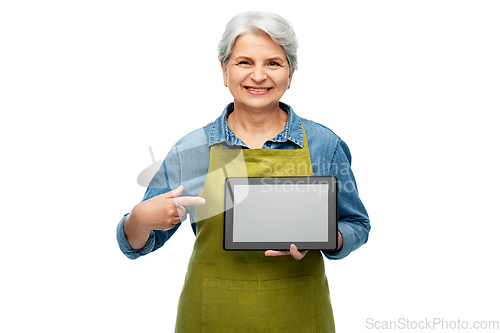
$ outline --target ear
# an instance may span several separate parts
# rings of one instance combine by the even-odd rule
[[[294,75],[295,68],[292,68],[292,69],[289,75],[289,86],[290,86],[292,79],[293,73]]]
[[[223,76],[224,84],[228,83],[227,82],[227,78],[228,74],[227,73],[227,69],[224,65],[223,61],[221,59],[221,67]]]

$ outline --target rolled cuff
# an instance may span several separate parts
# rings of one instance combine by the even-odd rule
[[[338,229],[342,235],[343,240],[343,244],[341,249],[337,251],[322,251],[325,256],[326,257],[331,260],[336,260],[345,258],[348,255],[354,250],[356,241],[355,233],[353,229],[347,224],[349,223],[338,221]]]

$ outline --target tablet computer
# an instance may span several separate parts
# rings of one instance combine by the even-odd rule
[[[291,244],[295,244],[300,251],[307,250],[337,250],[338,215],[337,210],[337,177],[306,177],[227,177],[225,181],[223,249],[228,250],[289,250]]]

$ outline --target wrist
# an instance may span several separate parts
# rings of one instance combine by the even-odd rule
[[[134,249],[139,249],[143,247],[146,243],[149,237],[150,231],[148,228],[144,228],[132,212],[124,219],[123,229],[126,237],[130,245]]]
[[[343,244],[343,237],[341,233],[340,232],[339,230],[338,233],[338,240],[337,244],[338,244],[336,252],[337,251],[338,251],[342,248]]]
[[[145,231],[149,232],[149,228],[145,227],[144,225],[145,225],[142,218],[143,216],[141,208],[136,205],[131,211],[129,215],[126,218],[124,222],[124,226],[128,226],[126,227],[130,230],[132,230],[135,232],[140,232],[144,233]]]

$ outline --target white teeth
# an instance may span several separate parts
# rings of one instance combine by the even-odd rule
[[[265,88],[261,89],[249,88],[249,87],[246,89],[253,91],[259,92],[263,92],[268,90],[271,88]]]

